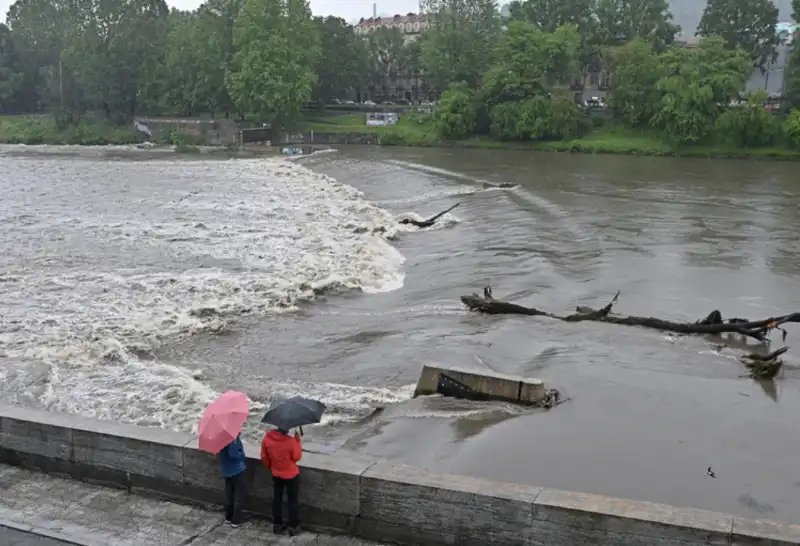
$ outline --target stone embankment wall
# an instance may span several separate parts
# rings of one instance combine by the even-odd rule
[[[215,119],[211,120],[199,119],[137,117],[136,121],[148,127],[156,140],[161,140],[176,132],[190,135],[200,143],[211,146],[229,146],[236,145],[240,136],[240,127],[235,121],[226,119]]]
[[[379,135],[373,132],[332,132],[310,131],[303,133],[280,133],[276,136],[268,134],[268,130],[244,129],[242,138],[243,142],[254,142],[259,139],[272,141],[274,146],[311,144],[326,145],[379,145]]]
[[[302,464],[301,507],[303,522],[313,527],[339,530],[371,539],[415,546],[519,546],[571,546],[582,545],[627,546],[735,544],[740,545],[800,545],[800,526],[692,509],[521,485],[437,473],[346,452],[325,455],[304,452]],[[0,405],[0,461],[144,493],[154,493],[180,501],[218,504],[223,496],[217,458],[196,448],[196,438],[190,435]],[[249,509],[260,514],[270,514],[271,481],[258,458],[258,445],[245,445],[249,457],[247,475]]]

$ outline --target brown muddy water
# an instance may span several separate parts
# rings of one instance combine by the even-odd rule
[[[693,321],[719,308],[725,316],[764,317],[800,309],[800,181],[793,163],[749,162],[434,149],[348,148],[284,165],[270,160],[188,160],[121,150],[110,153],[68,150],[57,153],[8,148],[0,154],[0,318],[1,401],[170,428],[190,430],[205,403],[227,387],[246,391],[260,410],[276,395],[305,394],[323,399],[331,409],[327,422],[308,432],[309,448],[353,450],[447,472],[800,522],[800,359],[789,350],[786,369],[775,383],[761,384],[744,377],[740,340],[729,340],[733,348],[717,349],[720,339],[671,336],[661,332],[603,324],[566,324],[536,317],[486,317],[464,311],[458,297],[492,283],[495,297],[564,313],[578,305],[601,306],[620,289],[617,312]],[[551,411],[526,410],[506,404],[409,397],[425,361],[541,378],[571,399]],[[392,231],[396,217],[407,212],[428,215],[462,203],[438,229]],[[363,231],[385,226],[394,237],[388,241]],[[519,183],[515,189],[484,189],[486,183]],[[787,344],[793,345],[800,329],[790,325]],[[705,476],[710,464],[717,479]]]

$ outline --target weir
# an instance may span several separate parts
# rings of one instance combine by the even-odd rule
[[[528,405],[536,405],[542,403],[546,395],[544,383],[538,379],[527,378],[490,372],[480,372],[456,368],[444,368],[434,365],[424,365],[413,396],[439,394],[473,400],[496,400]]]
[[[343,531],[373,540],[416,546],[464,545],[469,546],[560,546],[589,545],[627,546],[732,544],[776,546],[800,544],[800,526],[693,509],[465,477],[432,472],[353,453],[342,451],[328,455],[304,453],[301,468],[301,518],[312,528]],[[223,496],[216,456],[198,450],[193,435],[0,405],[0,462],[125,489],[135,493],[154,494],[178,501],[217,505]],[[270,514],[272,483],[258,457],[258,446],[247,445],[247,509],[259,514]]]

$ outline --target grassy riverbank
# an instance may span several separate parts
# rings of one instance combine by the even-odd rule
[[[404,116],[395,127],[371,127],[365,126],[365,114],[314,113],[307,116],[301,129],[338,133],[378,133],[382,145],[437,147],[451,147],[526,150],[604,154],[722,158],[752,158],[782,160],[800,160],[800,151],[778,146],[761,148],[740,148],[719,142],[712,142],[691,146],[676,146],[667,142],[657,134],[607,125],[596,128],[583,137],[571,140],[542,142],[515,142],[499,141],[483,136],[457,141],[444,141],[438,138],[430,122],[412,115]]]
[[[127,127],[112,126],[88,120],[82,121],[76,125],[60,129],[52,116],[42,115],[40,116],[10,116],[0,117],[0,143],[6,144],[47,145],[124,145],[142,142],[143,138],[131,128]]]

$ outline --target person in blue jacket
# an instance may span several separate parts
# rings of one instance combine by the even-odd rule
[[[225,481],[225,497],[224,501],[225,513],[225,519],[233,526],[237,526],[243,523],[243,509],[246,496],[245,483],[245,463],[246,459],[242,440],[238,437],[220,451],[219,456],[222,475]]]

